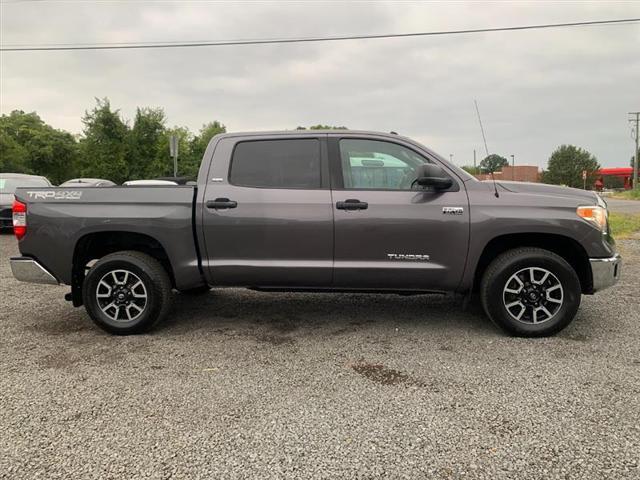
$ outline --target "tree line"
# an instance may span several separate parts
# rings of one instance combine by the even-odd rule
[[[226,126],[216,119],[206,123],[195,133],[182,126],[168,127],[163,108],[138,107],[131,123],[123,118],[119,110],[113,109],[108,99],[96,99],[96,105],[82,117],[83,131],[79,136],[47,125],[35,112],[27,113],[19,110],[0,116],[0,172],[30,173],[46,176],[56,185],[74,177],[104,178],[119,183],[129,180],[173,176],[173,164],[169,158],[169,139],[173,134],[179,138],[178,176],[195,177],[208,142],[214,135],[226,132]],[[571,145],[561,145],[551,155],[542,176],[542,182],[577,187],[583,186],[582,171],[588,171],[587,184],[592,185],[600,166],[596,157],[584,149]],[[497,154],[490,154],[480,162],[479,167],[467,166],[462,168],[473,174],[496,172],[509,164],[507,158]],[[309,129],[344,129],[348,128],[317,124]],[[297,126],[299,130],[307,127]]]
[[[96,104],[92,110],[86,111],[82,119],[83,125],[82,135],[76,135],[49,126],[34,112],[15,111],[0,117],[0,171],[44,175],[56,184],[75,177],[105,178],[120,184],[126,180],[172,176],[173,166],[169,159],[169,139],[172,134],[179,137],[179,175],[195,176],[205,149],[211,137],[226,130],[225,126],[217,120],[206,124],[195,134],[185,127],[168,127],[165,114],[162,108],[138,107],[132,122],[126,121],[118,110],[112,109],[109,99],[96,99]]]
[[[585,149],[571,145],[562,145],[553,151],[548,161],[547,169],[542,172],[541,181],[545,183],[563,185],[582,189],[584,181],[582,177],[583,171],[587,171],[587,185],[592,185],[597,176],[597,172],[601,167],[596,157]],[[471,174],[494,173],[509,165],[507,158],[497,154],[490,154],[481,161],[478,167],[470,166],[461,167]]]

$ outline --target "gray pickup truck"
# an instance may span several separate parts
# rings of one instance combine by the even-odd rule
[[[71,285],[66,299],[85,309],[98,326],[117,335],[144,332],[168,314],[174,290],[186,293],[203,293],[214,287],[243,287],[266,291],[396,292],[403,294],[456,292],[467,300],[476,291],[490,320],[509,333],[528,337],[551,335],[568,325],[576,314],[583,294],[590,294],[615,284],[620,275],[621,261],[609,231],[606,204],[594,193],[570,188],[515,182],[480,182],[419,143],[398,135],[356,131],[296,131],[288,132],[222,134],[211,139],[202,161],[196,186],[158,186],[82,188],[23,188],[16,191],[13,209],[14,229],[22,256],[10,260],[14,276],[21,281]]]

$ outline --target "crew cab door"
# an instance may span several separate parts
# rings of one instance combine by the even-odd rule
[[[469,205],[463,182],[442,164],[410,144],[381,137],[372,139],[346,135],[329,135],[329,148],[331,160],[332,190],[335,226],[334,283],[336,287],[369,289],[446,290],[456,289],[464,272],[469,236]],[[454,181],[452,187],[445,191],[428,190],[411,184],[415,178],[414,169],[422,163],[435,163],[444,168]]]
[[[205,251],[200,253],[211,284],[222,286],[274,287],[303,287],[326,286],[331,284],[333,256],[333,216],[329,186],[326,135],[292,137],[294,136],[275,136],[223,137],[215,148],[202,202],[202,225]]]

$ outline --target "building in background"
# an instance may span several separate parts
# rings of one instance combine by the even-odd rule
[[[623,189],[627,190],[632,188],[633,167],[621,167],[619,168],[602,168],[597,173],[597,178],[594,185],[597,190],[610,189]]]
[[[496,180],[513,181],[528,182],[539,183],[541,178],[541,173],[538,166],[519,165],[514,167],[510,166],[503,167],[501,171],[494,172],[494,176]],[[480,180],[491,180],[491,174],[476,174],[475,177]]]

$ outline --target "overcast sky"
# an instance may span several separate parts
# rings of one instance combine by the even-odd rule
[[[114,51],[8,52],[1,53],[1,112],[14,110],[35,111],[52,126],[80,134],[82,113],[93,106],[95,97],[108,97],[125,118],[132,119],[136,106],[162,106],[171,125],[183,125],[197,131],[203,123],[219,119],[231,131],[285,129],[319,123],[346,126],[350,128],[397,132],[417,139],[460,165],[473,163],[473,149],[481,159],[484,149],[473,101],[478,100],[490,152],[516,156],[516,163],[544,166],[552,150],[563,142],[578,145],[594,153],[603,166],[627,166],[633,151],[627,112],[640,110],[640,24],[578,27],[562,29],[416,38],[301,44]],[[524,2],[500,3],[260,2],[246,3],[131,1],[50,1],[1,2],[1,38],[3,45],[206,40],[395,33],[640,17],[640,2]]]

